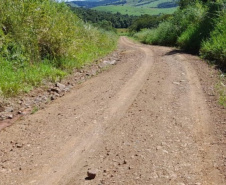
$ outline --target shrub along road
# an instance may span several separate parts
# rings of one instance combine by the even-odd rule
[[[79,184],[167,184],[207,184],[225,185],[225,168],[224,164],[225,148],[225,131],[226,111],[216,103],[213,87],[217,78],[217,72],[196,57],[181,53],[171,48],[136,44],[122,36],[119,47],[123,56],[120,62],[111,69],[77,86],[74,90],[33,115],[28,116],[2,131],[0,135],[0,184],[66,184],[70,185]],[[88,169],[96,171],[96,176],[92,181],[86,178]]]

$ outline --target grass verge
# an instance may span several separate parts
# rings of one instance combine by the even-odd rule
[[[28,0],[19,1],[7,0],[0,0],[0,87],[0,95],[6,97],[15,96],[25,92],[29,92],[32,88],[40,85],[47,81],[60,81],[66,75],[71,72],[75,68],[79,68],[107,54],[115,49],[118,37],[115,33],[102,30],[94,27],[81,21],[70,9],[65,3],[59,3],[49,0],[36,0],[32,1]]]
[[[216,86],[217,91],[219,95],[219,104],[220,104],[225,107],[226,107],[226,86],[224,82],[225,82],[225,75],[223,74],[221,74],[219,80],[219,81]]]

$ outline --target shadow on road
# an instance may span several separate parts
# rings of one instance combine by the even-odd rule
[[[170,51],[165,54],[167,56],[178,54],[184,54],[186,53],[181,50],[177,49]]]

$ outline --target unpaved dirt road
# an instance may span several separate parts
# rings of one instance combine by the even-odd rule
[[[135,184],[160,185],[166,184],[179,185],[225,185],[225,166],[224,162],[225,152],[225,110],[218,107],[204,91],[205,87],[204,78],[212,78],[208,66],[195,57],[178,52],[171,48],[136,44],[122,36],[119,46],[123,57],[117,65],[93,78],[79,85],[65,96],[57,100],[44,109],[19,121],[12,126],[0,132],[0,185],[17,184],[47,185],[112,184],[131,185]],[[92,180],[85,179],[88,168],[98,170],[96,178]]]

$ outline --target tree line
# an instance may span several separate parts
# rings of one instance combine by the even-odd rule
[[[98,27],[100,27],[106,30],[113,30],[116,28],[129,28],[130,33],[131,32],[137,32],[145,28],[154,28],[158,26],[158,24],[167,19],[171,16],[169,15],[163,15],[165,14],[159,15],[147,15],[147,14],[139,16],[123,15],[120,13],[112,14],[114,13],[100,11],[89,9],[78,7],[71,7],[72,11],[79,17],[84,21],[87,22],[91,23]]]
[[[112,28],[127,28],[132,25],[133,21],[138,18],[136,17],[138,16],[123,15],[119,13],[113,14],[108,12],[104,12],[90,9],[74,7],[71,7],[72,11],[80,17],[83,21],[91,23],[104,28],[108,30]]]

